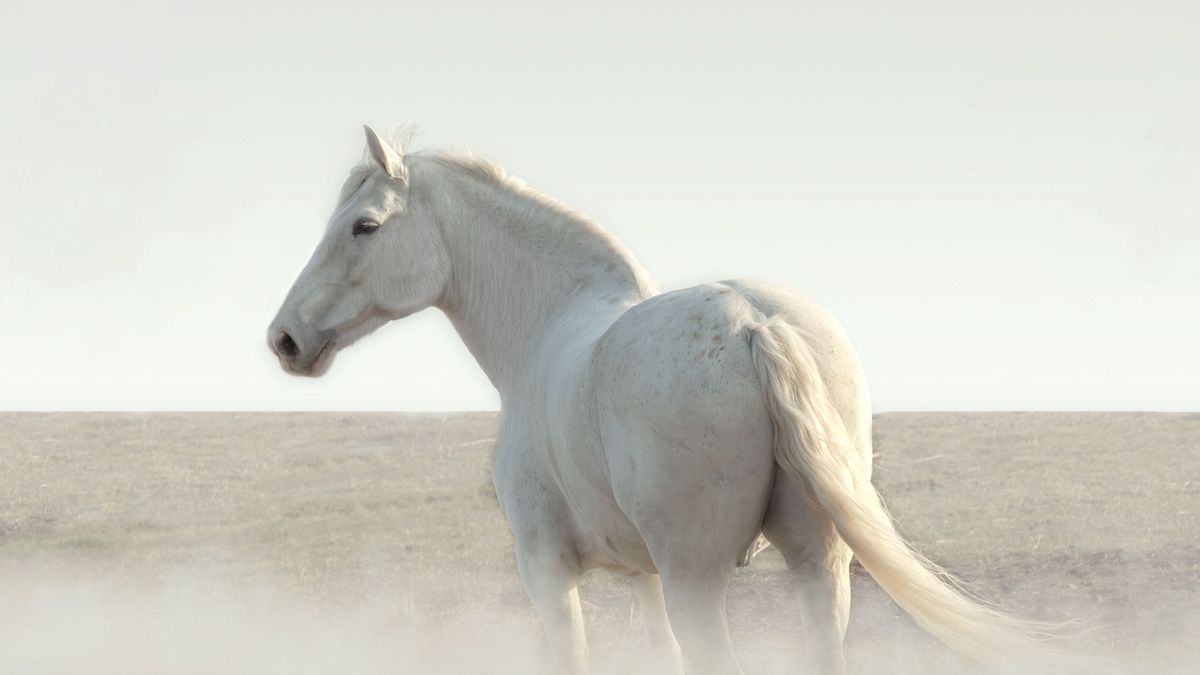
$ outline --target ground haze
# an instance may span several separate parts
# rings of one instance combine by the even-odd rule
[[[489,456],[499,423],[495,413],[436,415],[357,413],[47,414],[2,413],[0,449],[0,673],[447,673],[456,674],[532,672],[540,632],[516,576],[512,542],[490,487]],[[941,414],[886,414],[876,418],[876,481],[902,529],[927,555],[969,580],[982,595],[1028,616],[1050,620],[1078,618],[1085,633],[1070,643],[1125,672],[1194,673],[1200,650],[1200,414]],[[770,548],[737,575],[729,593],[730,621],[747,673],[799,673],[803,632],[779,555]],[[917,629],[859,569],[846,650],[852,671],[954,673],[974,670]],[[599,571],[586,577],[582,590],[594,668],[600,674],[635,673],[644,644],[625,580]]]

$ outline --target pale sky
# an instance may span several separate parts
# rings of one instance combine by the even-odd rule
[[[445,318],[434,310],[388,326],[342,354],[324,379],[304,380],[285,376],[265,347],[265,329],[320,236],[344,176],[362,152],[361,124],[418,123],[417,147],[469,147],[590,216],[623,239],[666,289],[741,275],[784,281],[823,301],[846,325],[866,368],[877,410],[1200,410],[1200,2],[1118,2],[879,3],[854,9],[820,3],[721,3],[721,10],[698,9],[694,3],[368,3],[5,2],[0,3],[0,349],[0,410],[355,409],[427,411],[497,408],[497,397]]]

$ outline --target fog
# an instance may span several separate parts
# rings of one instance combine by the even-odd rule
[[[497,429],[497,415],[288,414],[63,414],[0,414],[8,436],[0,461],[0,672],[24,675],[55,673],[447,673],[537,672],[542,632],[516,573],[512,541],[490,486],[489,454]],[[876,418],[877,483],[901,529],[918,548],[998,606],[1035,620],[1072,623],[1060,648],[1098,660],[1116,672],[1190,673],[1200,655],[1200,549],[1193,540],[1200,516],[1199,416],[1192,414],[900,414]],[[769,548],[736,575],[727,595],[733,640],[746,673],[797,673],[805,653],[797,600],[779,553]],[[861,570],[856,570],[846,650],[853,672],[980,673],[918,628]],[[598,675],[636,673],[647,663],[640,621],[625,579],[596,571],[585,577],[581,590],[594,670]]]

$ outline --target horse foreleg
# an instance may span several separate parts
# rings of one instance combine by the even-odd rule
[[[587,671],[587,653],[581,606],[577,587],[581,572],[578,559],[572,552],[553,546],[522,547],[518,544],[517,556],[518,568],[524,587],[544,627],[550,660],[550,672],[572,675],[584,675]]]
[[[646,671],[668,675],[676,675],[682,671],[682,664],[680,650],[669,623],[660,578],[653,574],[638,574],[633,577],[633,586],[641,611],[653,662],[652,667]]]

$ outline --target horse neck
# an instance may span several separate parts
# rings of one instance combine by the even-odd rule
[[[471,170],[427,158],[412,163],[414,192],[420,192],[440,226],[451,259],[450,281],[438,306],[448,315],[464,342],[503,397],[518,379],[545,333],[547,325],[567,311],[598,316],[636,304],[655,292],[651,277],[619,243],[599,227],[537,195],[503,181],[473,175]]]

